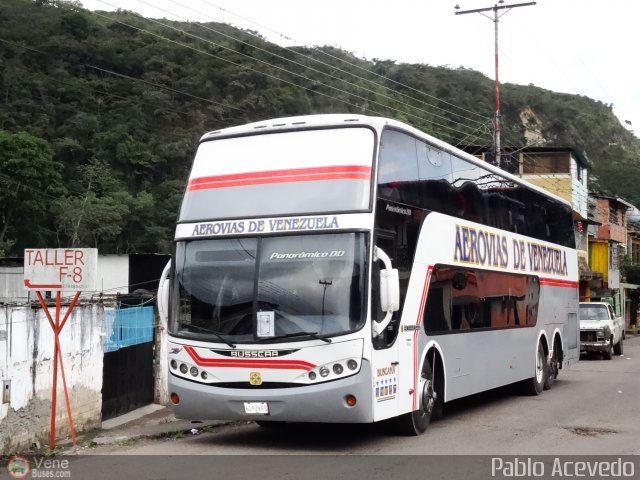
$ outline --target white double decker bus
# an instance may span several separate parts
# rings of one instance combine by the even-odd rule
[[[518,381],[533,395],[552,385],[560,370],[579,358],[577,267],[571,206],[563,200],[405,124],[390,119],[351,115],[319,115],[271,120],[207,133],[200,141],[180,211],[175,238],[175,254],[160,287],[160,309],[168,316],[169,390],[173,410],[178,418],[252,420],[264,425],[282,422],[368,423],[394,418],[401,430],[414,435],[424,433],[431,419],[441,414],[445,402]]]

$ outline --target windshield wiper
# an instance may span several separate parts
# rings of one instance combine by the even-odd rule
[[[316,332],[307,332],[301,331],[282,335],[262,338],[257,341],[260,342],[264,342],[270,340],[288,338],[303,337],[307,336],[312,338],[321,340],[327,343],[332,343],[331,339],[321,335]]]
[[[224,343],[232,348],[236,348],[236,345],[230,342],[223,336],[219,333],[213,330],[212,330],[185,322],[178,322],[178,325],[184,327],[194,329],[202,332],[211,334],[215,336]]]

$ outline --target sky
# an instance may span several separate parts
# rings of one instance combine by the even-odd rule
[[[113,10],[117,8],[135,11],[147,17],[204,22],[218,21],[258,32],[268,40],[283,46],[302,45],[329,45],[343,49],[365,59],[393,60],[404,63],[421,63],[435,66],[464,67],[479,71],[494,80],[495,70],[493,11],[455,15],[455,4],[460,5],[459,11],[493,7],[497,0],[326,0],[319,1],[297,0],[80,0],[84,7],[93,10]],[[499,10],[499,78],[502,83],[531,84],[554,91],[582,95],[610,104],[623,125],[640,137],[640,67],[638,63],[640,44],[640,0],[538,0],[535,5]],[[503,6],[530,2],[528,0],[504,0]]]

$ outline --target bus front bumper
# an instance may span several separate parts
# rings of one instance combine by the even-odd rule
[[[230,388],[222,388],[194,382],[169,374],[169,394],[177,394],[180,400],[178,404],[169,404],[177,418],[196,420],[239,420],[330,423],[369,423],[373,421],[371,367],[369,361],[363,360],[359,373],[343,379],[316,384],[274,389]],[[269,414],[245,414],[245,402],[267,402]],[[353,395],[357,400],[356,406],[348,406],[345,399],[346,395]]]

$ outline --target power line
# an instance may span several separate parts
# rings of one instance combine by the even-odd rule
[[[317,69],[285,57],[267,49],[251,44],[231,35],[221,32],[201,23],[195,23],[200,27],[207,30],[240,43],[251,47],[285,61],[338,81],[343,82],[351,86],[377,95],[418,111],[446,121],[450,119],[399,100],[384,94],[372,90],[326,72]],[[351,75],[360,80],[370,81],[362,77],[357,76],[331,65],[313,58],[313,57],[300,54],[304,57],[310,60]],[[158,10],[182,19],[188,21],[185,17],[182,17],[174,13],[160,8],[143,0],[136,0],[139,2],[157,9]],[[207,16],[207,15],[194,9],[185,6],[173,0],[169,0],[173,3],[199,14]],[[168,25],[164,24],[153,19],[147,19],[158,23],[168,28],[175,28]],[[213,42],[211,42],[217,46],[231,50],[238,53],[236,50],[228,48]],[[200,40],[210,42],[209,40],[194,36]],[[375,86],[381,86],[387,90],[389,89],[374,82]],[[481,123],[479,121],[468,119],[470,122]]]
[[[288,74],[356,98],[368,103],[374,104],[389,110],[416,118],[423,121],[428,120],[406,111],[401,110],[364,97],[355,93],[342,90],[334,86],[326,84],[303,75],[249,55],[186,32],[184,30],[164,24],[156,20],[146,18],[134,13],[134,15],[147,21],[151,21],[170,29],[210,44],[230,50],[239,55],[276,69]],[[225,58],[189,45],[173,40],[140,27],[135,26],[114,18],[110,17],[94,12],[95,14],[111,20],[128,27],[166,41],[234,65],[238,64]],[[317,94],[336,100],[354,107],[360,109],[361,107],[352,103],[327,94],[261,71],[251,67],[245,66],[245,69],[311,92]],[[464,135],[468,133],[449,126],[430,121],[430,124],[459,133]],[[115,6],[103,0],[99,0],[100,2],[115,8]],[[379,115],[385,116],[375,111],[373,112]],[[467,126],[454,122],[465,127]]]
[[[219,106],[235,110],[243,113],[247,113],[246,111],[236,107],[218,102],[169,87],[165,85],[159,84],[124,74],[100,67],[81,62],[71,62],[91,69],[126,79],[142,83],[185,96]],[[22,45],[0,38],[0,42],[44,55],[49,56],[51,55],[35,48]],[[68,60],[62,59],[64,61]]]
[[[387,81],[388,81],[424,96],[436,100],[459,110],[484,119],[484,115],[478,113],[464,108],[419,90],[400,82],[344,59],[331,54],[321,49],[315,50],[321,54],[338,61]],[[220,10],[228,13],[274,33],[283,38],[301,44],[305,43],[287,36],[261,24],[214,4],[207,0],[201,0],[201,1]],[[396,90],[395,92],[407,97],[421,101]],[[284,47],[293,53],[300,55],[304,55],[292,49]],[[450,111],[448,113],[460,116],[460,115]],[[433,106],[443,110],[441,107]],[[424,103],[427,105],[434,106],[430,104]],[[177,2],[169,0],[173,3]]]
[[[386,89],[387,90],[425,105],[459,117],[470,122],[479,124],[483,122],[469,118],[415,98],[381,84],[360,76],[331,64],[319,60],[310,55],[306,55],[290,48],[286,47],[283,49],[321,65],[326,66],[355,78]],[[285,61],[290,62],[334,79],[341,81],[358,88],[364,88],[340,78],[305,65],[275,53],[269,50],[261,48],[243,41],[235,37],[211,28],[199,22],[195,23],[202,28],[265,52]],[[385,95],[381,95],[384,97],[428,114],[447,120],[449,119],[428,111],[423,110],[418,107],[397,100]],[[174,0],[168,0],[172,3],[215,21],[215,19],[207,14],[186,6]],[[162,9],[143,0],[138,0],[138,2],[154,7],[158,10],[188,21],[185,17],[182,17],[172,12]],[[249,32],[249,34],[261,39],[261,38]],[[435,98],[440,101],[444,101],[443,100]],[[370,89],[365,90],[372,92]]]

